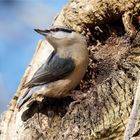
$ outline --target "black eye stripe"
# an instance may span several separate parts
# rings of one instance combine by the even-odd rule
[[[50,30],[50,31],[54,31],[55,32],[59,31],[63,31],[68,33],[75,32],[73,29],[65,28],[53,28],[51,29]]]
[[[53,27],[51,28],[46,30],[34,29],[35,31],[45,36],[46,36],[47,33],[54,32],[62,31],[63,32],[68,33],[77,32],[75,30],[65,27]]]

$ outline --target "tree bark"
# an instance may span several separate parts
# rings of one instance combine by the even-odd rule
[[[97,140],[122,140],[133,104],[135,105],[134,97],[139,85],[140,67],[140,33],[135,34],[139,26],[140,0],[123,0],[119,1],[115,0],[71,0],[62,10],[55,19],[53,25],[68,26],[83,34],[87,37],[90,61],[86,75],[77,88],[72,92],[74,96],[60,99],[51,99],[46,97],[43,101],[39,103],[35,102],[29,109],[25,107],[20,110],[17,109],[16,103],[18,98],[25,93],[27,89],[21,90],[23,85],[30,80],[35,72],[47,58],[53,49],[45,40],[39,41],[37,48],[31,63],[25,73],[14,98],[12,99],[7,112],[2,117],[0,128],[0,139],[3,140]],[[133,137],[139,136],[139,124],[138,126],[139,112],[137,108],[137,112],[133,111],[136,115],[137,119],[133,118],[133,123],[129,122],[128,124],[134,124],[135,129],[133,130],[127,126],[127,132],[124,134],[130,137],[124,137],[125,140],[129,139]],[[131,16],[132,14],[135,28],[131,22]],[[54,112],[53,117],[50,117],[50,112]],[[131,39],[133,36],[133,42]]]

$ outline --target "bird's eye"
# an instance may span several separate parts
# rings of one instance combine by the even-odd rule
[[[52,35],[54,38],[62,39],[67,37],[71,34],[66,32],[60,31],[56,31],[58,32],[53,32]]]

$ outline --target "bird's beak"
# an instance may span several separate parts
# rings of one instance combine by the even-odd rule
[[[51,30],[46,30],[34,29],[36,32],[44,36],[46,36],[50,31]]]

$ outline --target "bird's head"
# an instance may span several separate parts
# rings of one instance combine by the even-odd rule
[[[72,29],[65,27],[53,27],[53,28],[45,30],[35,29],[35,31],[44,36],[45,36],[46,40],[55,48],[63,47],[72,46],[74,45],[72,44],[77,44],[82,42],[86,40],[85,39],[81,34],[76,32]]]

